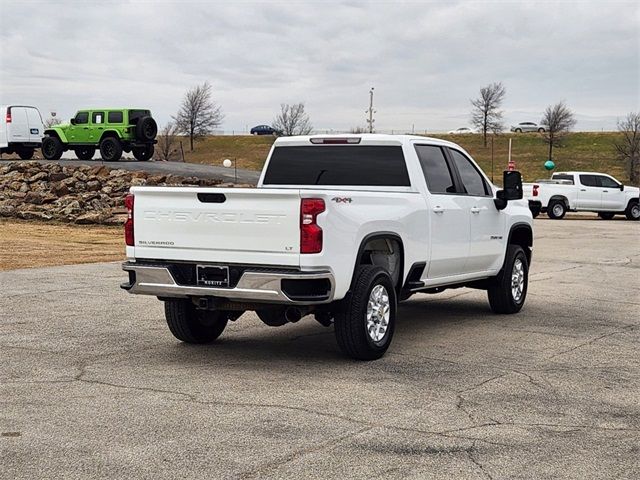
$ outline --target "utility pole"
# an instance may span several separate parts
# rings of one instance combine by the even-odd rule
[[[373,119],[373,114],[377,112],[373,109],[373,103],[374,87],[371,87],[369,94],[370,94],[370,102],[369,109],[364,112],[368,113],[368,117],[367,121],[369,133],[373,133],[373,125],[375,121],[374,117]]]

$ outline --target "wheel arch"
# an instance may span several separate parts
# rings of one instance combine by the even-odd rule
[[[626,210],[627,209],[631,208],[632,204],[636,203],[640,203],[640,198],[638,197],[633,197],[631,198],[630,198],[626,206]]]
[[[109,129],[104,131],[101,136],[98,143],[102,142],[102,140],[108,137],[113,137],[119,139],[117,140],[122,140],[122,137],[119,131],[113,129]]]
[[[565,205],[568,211],[570,209],[570,205],[569,201],[567,197],[563,195],[553,195],[553,196],[549,198],[549,200],[547,204],[547,208],[552,201],[562,201]]]
[[[383,245],[375,242],[391,241],[397,244],[399,261],[396,269],[398,278],[394,278],[395,286],[398,295],[402,288],[404,280],[405,262],[405,253],[404,244],[401,236],[394,232],[389,232],[381,231],[367,234],[360,242],[351,276],[351,282],[352,284],[359,265],[364,265],[369,264],[382,266],[384,269],[385,266],[375,262],[371,257],[367,258],[367,252],[377,245]],[[393,272],[388,272],[393,276]]]
[[[506,247],[509,245],[518,245],[522,247],[530,265],[533,245],[533,228],[527,223],[519,222],[512,225],[510,229]]]
[[[43,134],[52,137],[56,137],[63,143],[68,143],[66,136],[63,131],[62,131],[58,129],[53,129],[49,128],[44,130]]]

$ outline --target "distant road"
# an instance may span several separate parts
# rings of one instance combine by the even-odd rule
[[[57,163],[61,165],[75,166],[86,165],[104,165],[111,168],[118,168],[133,171],[143,171],[155,174],[171,174],[183,176],[193,176],[203,178],[207,178],[220,179],[224,182],[235,183],[234,168],[229,168],[199,164],[178,162],[148,161],[122,160],[118,162],[104,162],[99,159],[85,161],[74,159],[75,160],[62,159],[57,161],[53,160],[36,159],[35,161],[42,163]],[[260,172],[251,170],[237,169],[237,183],[252,184],[256,184],[259,178]],[[5,158],[3,161],[22,161],[13,159],[11,160]]]

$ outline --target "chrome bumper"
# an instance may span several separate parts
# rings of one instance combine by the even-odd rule
[[[133,294],[141,294],[165,297],[186,298],[191,296],[204,297],[218,297],[232,300],[271,303],[302,304],[317,304],[328,303],[332,301],[335,289],[335,282],[333,276],[330,272],[259,272],[245,271],[234,288],[194,286],[178,284],[168,268],[164,266],[147,265],[127,262],[122,264],[123,271],[134,272],[133,281],[122,284],[122,288]],[[320,299],[293,300],[286,295],[282,289],[282,280],[328,280],[330,284],[330,289],[327,297]]]

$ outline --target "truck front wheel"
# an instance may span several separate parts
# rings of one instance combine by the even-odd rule
[[[172,334],[179,340],[187,343],[200,344],[212,342],[220,336],[226,327],[228,320],[228,312],[224,311],[218,311],[202,310],[196,309],[191,300],[181,299],[165,300],[165,317],[169,328]]]
[[[365,265],[358,268],[350,292],[344,300],[344,309],[335,315],[334,325],[336,338],[340,348],[346,355],[359,360],[373,360],[382,357],[390,345],[395,328],[396,310],[397,300],[392,278],[387,271],[378,266]]]
[[[629,220],[636,221],[640,220],[640,203],[637,201],[632,201],[628,206],[625,212],[626,218]]]
[[[526,297],[528,286],[528,264],[527,257],[523,249],[518,245],[508,245],[504,266],[500,273],[491,281],[488,290],[488,297],[491,309],[494,313],[505,314],[512,314],[520,311],[524,303]]]
[[[41,148],[43,156],[48,160],[58,160],[61,158],[63,151],[63,147],[62,143],[59,138],[50,136],[45,136],[42,141],[42,146]]]

